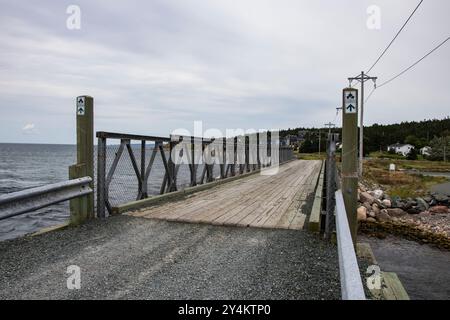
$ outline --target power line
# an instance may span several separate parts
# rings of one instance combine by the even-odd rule
[[[374,87],[367,97],[364,102],[366,103],[370,98],[375,91],[376,89],[376,87]]]
[[[423,2],[423,0],[421,0],[414,10],[413,11],[400,29],[394,37],[389,44],[370,68],[366,73],[369,73],[381,59],[393,43],[405,27],[415,13]]]
[[[411,69],[434,52],[442,46],[449,40],[450,40],[450,37],[447,38],[437,46],[434,48],[424,56],[408,67],[395,76],[379,85],[378,88],[379,88],[389,83],[402,75]]]
[[[391,82],[399,77],[411,69],[438,49],[442,46],[449,40],[450,40],[450,36],[442,42],[425,55],[421,58],[405,69],[398,74],[374,88],[368,96],[365,101],[366,103],[375,91],[377,89]]]

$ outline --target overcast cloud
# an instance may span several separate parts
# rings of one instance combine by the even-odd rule
[[[341,91],[347,84],[346,78],[367,69],[389,42],[418,2],[414,0],[378,1],[344,0],[338,1],[230,0],[68,1],[1,1],[0,20],[0,142],[75,143],[75,96],[85,94],[94,96],[96,130],[167,136],[174,128],[192,129],[194,120],[202,120],[205,128],[284,128],[302,126],[320,126],[329,121],[339,122],[334,109],[340,105]],[[442,118],[450,115],[449,74],[450,68],[450,42],[438,51],[402,77],[375,92],[365,110],[366,124]],[[450,35],[450,0],[426,0],[401,35],[371,74],[383,81],[405,68]],[[81,30],[69,30],[66,26],[66,8],[73,3],[81,8]],[[381,8],[381,30],[370,30],[366,27],[367,7],[374,4]]]

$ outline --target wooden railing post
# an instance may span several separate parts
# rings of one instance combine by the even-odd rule
[[[77,152],[77,163],[69,168],[69,179],[80,178],[84,176],[88,176],[93,180],[90,184],[91,189],[94,189],[94,143],[94,127],[93,98],[89,96],[80,96],[76,98],[76,138],[77,144],[76,148]],[[94,211],[94,197],[92,193],[84,197],[70,201],[71,224],[79,224],[89,218],[93,218],[95,216]]]
[[[350,230],[354,244],[356,245],[357,227],[357,200],[358,178],[358,173],[357,158],[358,152],[357,148],[358,134],[357,122],[358,118],[358,90],[353,88],[345,88],[343,91],[343,116],[342,139],[342,191]]]
[[[89,195],[81,197],[72,199],[69,201],[70,215],[70,225],[79,225],[83,223],[88,217],[88,207]],[[83,162],[83,164],[76,164],[69,167],[69,180],[80,178],[87,176],[86,166]]]

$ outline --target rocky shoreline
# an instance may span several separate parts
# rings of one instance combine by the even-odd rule
[[[442,248],[450,250],[450,195],[437,193],[431,193],[424,197],[402,199],[398,197],[391,197],[379,187],[371,189],[360,183],[358,193],[358,197],[359,205],[357,211],[357,218],[360,226],[359,231],[381,237],[386,233],[395,234],[419,242],[432,244]]]

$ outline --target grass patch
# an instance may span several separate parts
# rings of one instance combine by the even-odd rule
[[[389,164],[394,163],[397,170],[414,170],[426,172],[450,172],[450,163],[448,162],[437,161],[421,160],[416,160],[394,159],[387,159],[373,158],[365,161],[365,166],[369,167],[373,167],[388,170]]]
[[[365,162],[364,176],[364,180],[381,185],[391,196],[398,196],[402,198],[424,196],[429,192],[431,186],[442,183],[448,182],[448,179],[444,177],[425,176],[418,173],[413,173],[402,171],[389,172],[388,168],[390,163],[395,163],[397,168],[397,169],[412,170],[412,169],[426,171],[446,171],[450,171],[450,165],[447,163],[443,163],[427,161],[418,161],[402,160],[396,161],[380,159],[372,159]]]
[[[325,152],[321,152],[319,156],[319,153],[302,153],[294,152],[298,159],[305,160],[323,160],[326,158],[326,154]]]
[[[405,159],[405,157],[401,155],[397,154],[392,154],[385,152],[381,152],[377,151],[379,152],[371,152],[369,155],[369,157],[374,158],[378,158],[383,159],[381,158],[390,159],[396,159],[400,160]]]

